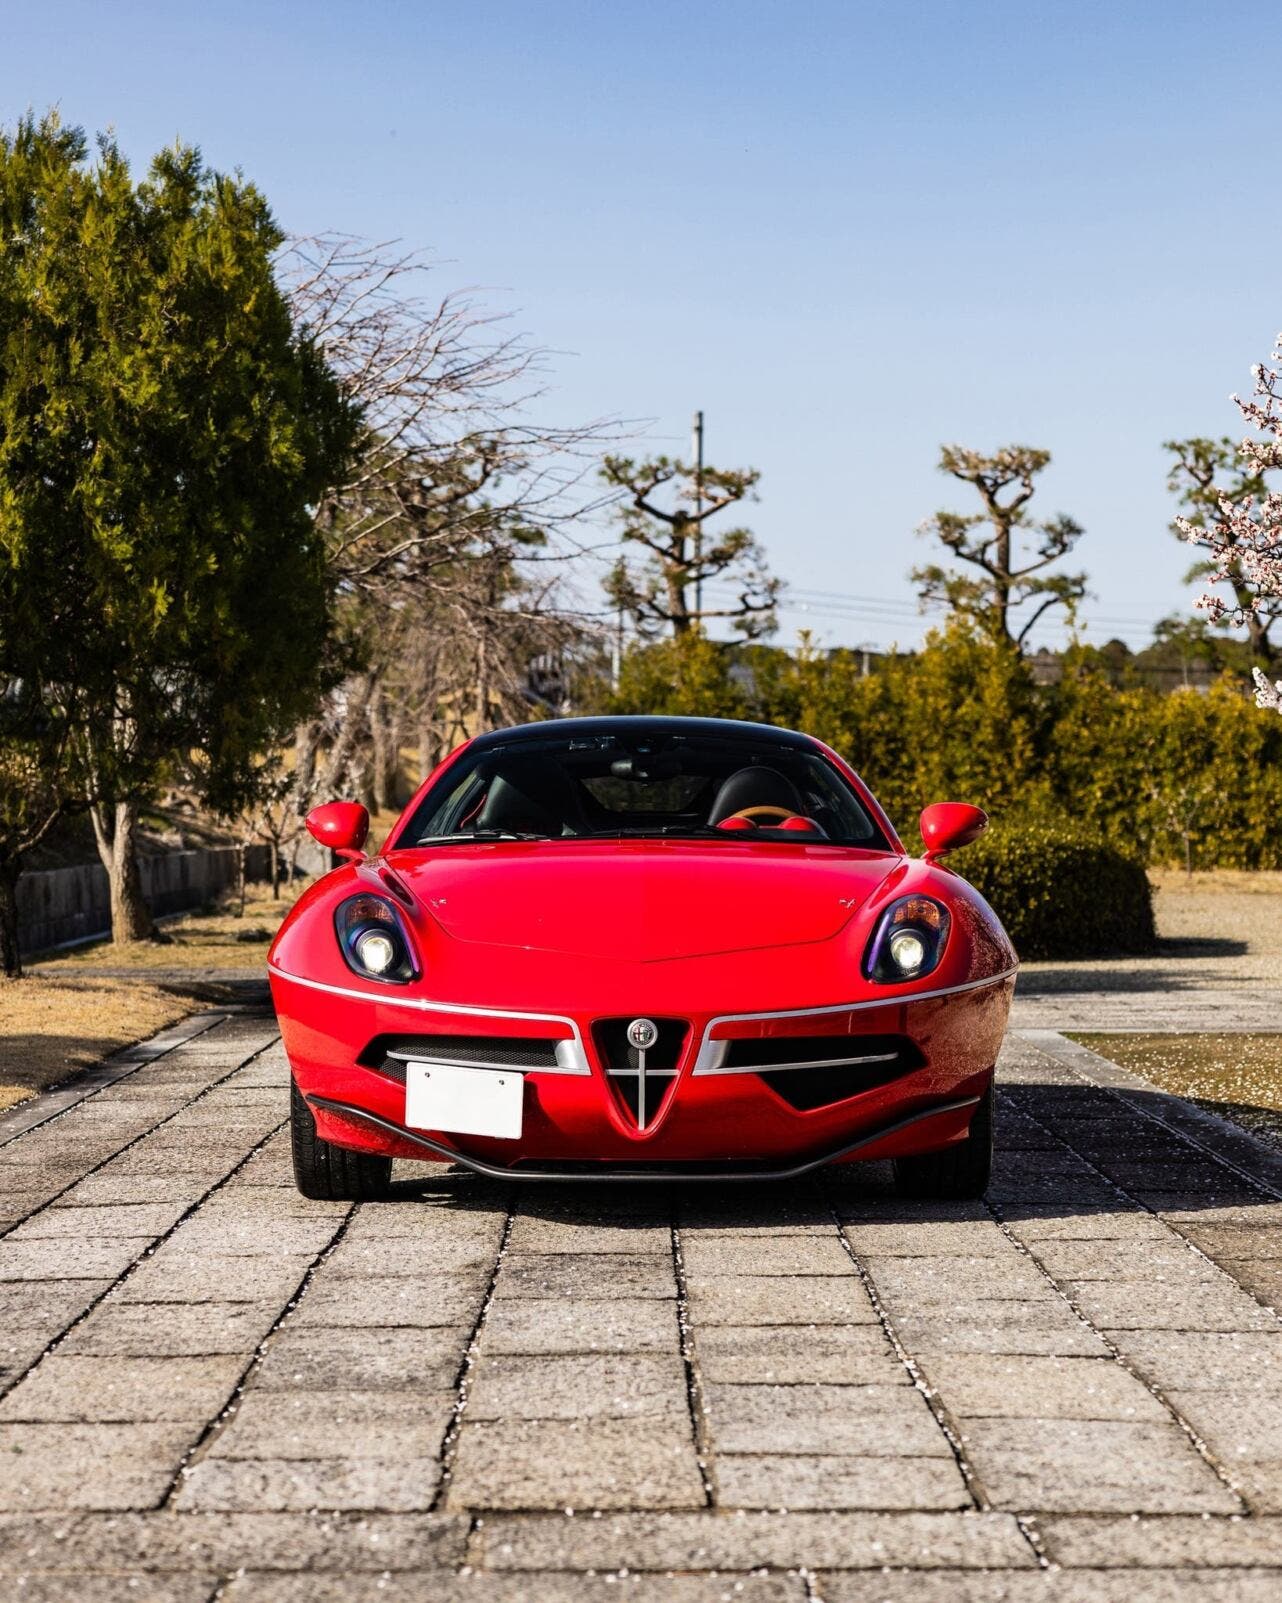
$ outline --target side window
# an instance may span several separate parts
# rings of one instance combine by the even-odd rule
[[[475,770],[448,797],[443,804],[426,819],[416,835],[416,840],[439,834],[446,834],[465,829],[483,807],[488,788],[488,781],[480,770]]]
[[[854,842],[875,841],[879,833],[871,818],[844,780],[822,759],[807,759],[808,775],[807,795],[814,798],[816,819],[832,837]]]

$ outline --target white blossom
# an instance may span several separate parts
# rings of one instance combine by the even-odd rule
[[[1261,600],[1282,600],[1282,490],[1270,489],[1261,497],[1221,498],[1218,518],[1201,528],[1183,517],[1176,520],[1185,540],[1208,549],[1216,566],[1210,581],[1214,585],[1226,582],[1235,573],[1253,587]],[[1251,399],[1233,398],[1247,423],[1256,431],[1239,445],[1243,461],[1259,476],[1282,468],[1282,334],[1278,336],[1269,365],[1260,363],[1253,370],[1255,385]],[[1247,621],[1247,609],[1210,591],[1199,598],[1196,605],[1216,619],[1240,625]],[[1259,670],[1255,671],[1257,705],[1282,712],[1282,684],[1272,685]]]
[[[1253,671],[1256,688],[1255,698],[1257,706],[1263,709],[1271,709],[1282,713],[1282,680],[1271,683],[1263,672],[1257,667]]]

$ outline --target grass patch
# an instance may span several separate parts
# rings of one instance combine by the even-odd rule
[[[222,969],[263,971],[268,948],[283,917],[308,882],[300,882],[273,902],[269,887],[249,886],[243,916],[237,916],[238,899],[228,897],[212,910],[184,915],[161,925],[164,941],[119,945],[106,941],[81,946],[34,965],[32,971],[42,977],[69,975],[85,969],[189,970]]]
[[[1148,876],[1154,890],[1170,896],[1207,894],[1214,895],[1282,895],[1282,871],[1218,869],[1196,870],[1190,875],[1177,867],[1149,868]]]
[[[300,883],[274,903],[267,888],[250,886],[242,918],[230,899],[210,912],[185,915],[163,925],[167,941],[118,946],[110,942],[93,943],[30,965],[23,979],[0,982],[0,1111],[186,1016],[234,997],[229,981],[264,973],[266,954],[278,924],[304,886]]]
[[[47,980],[33,973],[15,981],[0,981],[0,1112],[123,1047],[141,1040],[206,1004],[205,1000],[157,985],[120,980]]]
[[[1070,1038],[1169,1092],[1183,1096],[1249,1130],[1272,1145],[1282,1148],[1282,1034],[1107,1034],[1071,1032]]]

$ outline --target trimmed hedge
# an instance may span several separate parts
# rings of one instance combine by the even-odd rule
[[[628,651],[608,710],[626,713],[681,713],[743,717],[805,731],[832,745],[861,773],[891,817],[908,822],[928,804],[950,798],[970,798],[1000,818],[1068,819],[1149,865],[1192,863],[1195,868],[1282,869],[1282,717],[1255,705],[1245,675],[1219,679],[1204,693],[1188,688],[1166,694],[1116,676],[1104,654],[1078,647],[1063,655],[1057,684],[1035,682],[1030,663],[1010,647],[993,645],[956,620],[915,654],[886,656],[871,669],[858,651],[822,652],[806,640],[794,654],[761,645],[723,646],[697,633]]]
[[[1150,886],[1143,866],[1095,834],[1057,824],[1032,821],[996,824],[978,840],[947,861],[984,896],[1000,917],[1022,960],[1038,960],[1151,952],[1156,940]]]

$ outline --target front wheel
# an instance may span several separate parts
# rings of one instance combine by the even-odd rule
[[[305,1099],[291,1077],[290,1127],[294,1174],[298,1190],[309,1199],[355,1201],[382,1199],[389,1194],[392,1160],[378,1155],[345,1149],[324,1140],[317,1134],[315,1118]]]
[[[967,1137],[939,1151],[893,1159],[894,1188],[899,1197],[918,1199],[972,1199],[982,1197],[990,1180],[993,1155],[993,1089],[991,1084],[974,1111]]]

